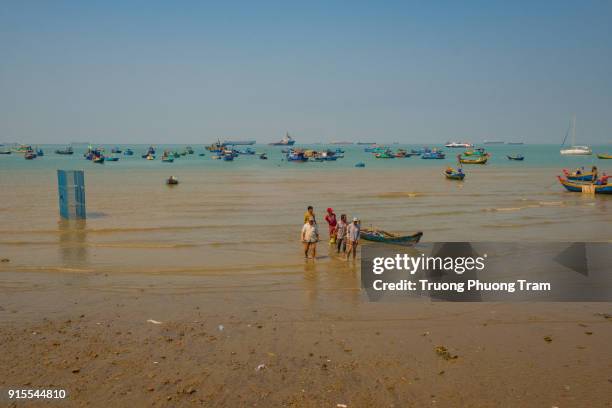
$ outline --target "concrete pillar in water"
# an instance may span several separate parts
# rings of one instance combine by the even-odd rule
[[[60,214],[63,219],[86,219],[84,175],[84,170],[57,170],[59,203]]]

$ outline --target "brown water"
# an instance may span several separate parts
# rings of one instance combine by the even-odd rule
[[[314,205],[324,238],[327,234],[323,219],[325,207],[333,207],[338,215],[358,216],[364,226],[375,226],[402,233],[424,232],[424,241],[612,241],[611,197],[568,193],[556,182],[553,169],[530,168],[513,171],[483,167],[469,167],[465,182],[445,180],[440,171],[425,168],[408,170],[346,169],[305,171],[297,167],[293,169],[238,169],[206,171],[185,168],[176,174],[182,183],[172,188],[164,185],[167,170],[86,171],[87,206],[89,218],[84,222],[59,221],[55,172],[26,170],[0,174],[0,257],[10,258],[10,270],[24,270],[172,273],[212,273],[219,272],[281,276],[305,271],[299,236],[306,205]],[[345,265],[339,260],[328,256],[328,245],[322,241],[316,268]]]

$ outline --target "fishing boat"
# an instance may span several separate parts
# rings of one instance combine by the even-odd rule
[[[571,122],[562,144],[564,146],[571,129],[572,139],[572,146],[560,150],[561,155],[591,155],[592,151],[590,147],[586,146],[579,146],[574,143],[576,143],[575,128],[576,116],[574,115]]]
[[[597,154],[597,157],[600,159],[612,159],[612,154],[603,153],[601,154]]]
[[[119,161],[119,157],[113,156],[106,156],[104,161],[115,162]]]
[[[465,156],[484,156],[489,154],[482,148],[478,148],[476,149],[471,150],[467,150],[462,154]]]
[[[365,163],[361,162],[358,163],[357,164],[356,162],[355,167],[359,168],[363,168],[365,167]]]
[[[0,154],[5,155],[10,155],[12,152],[9,150],[2,150],[1,149]]]
[[[178,179],[174,176],[170,176],[166,181],[166,184],[169,185],[178,185],[179,183]]]
[[[310,159],[305,155],[305,152],[301,150],[290,150],[286,157],[287,161],[298,162],[306,162]]]
[[[424,153],[421,156],[422,159],[445,159],[445,154],[441,152],[437,151],[430,151],[432,152]]]
[[[153,154],[149,154],[145,157],[146,159],[147,160],[155,160],[155,156]]]
[[[562,171],[566,178],[571,181],[592,181],[593,179],[593,173],[591,172],[584,171],[583,167],[582,169],[578,169],[572,172],[566,169],[563,169]]]
[[[170,156],[162,156],[161,161],[165,163],[173,163],[174,159],[174,157]]]
[[[123,152],[124,155],[129,156],[131,156],[135,153],[130,149],[129,148],[127,149]]]
[[[263,160],[267,160],[268,158],[266,154],[267,153],[261,153],[259,156],[260,159]]]
[[[488,160],[488,156],[480,156],[476,158],[472,159],[464,158],[460,156],[459,157],[459,162],[463,164],[486,164]]]
[[[42,149],[38,148],[37,147],[36,152],[37,157],[40,157],[44,156],[44,151]]]
[[[121,148],[116,146],[115,147],[111,149],[111,153],[121,154],[122,152]]]
[[[101,155],[100,156],[96,156],[92,158],[92,162],[95,163],[99,164],[103,164],[105,160],[105,157]]]
[[[277,142],[270,143],[269,145],[274,146],[292,146],[295,144],[295,140],[290,136],[288,132],[287,132],[285,137],[279,141]]]
[[[444,174],[447,179],[456,180],[463,180],[465,177],[465,173],[460,168],[456,169],[450,168],[450,167],[445,170]]]
[[[256,140],[227,140],[223,141],[224,146],[225,145],[235,145],[233,146],[242,145],[254,145],[256,142]]]
[[[147,150],[147,152],[140,157],[147,159],[148,160],[153,160],[148,157],[150,157],[155,158],[155,154],[156,152],[154,147],[152,146],[150,146]]]
[[[568,180],[558,176],[558,179],[563,186],[570,192],[580,192],[600,194],[612,194],[612,184],[597,184],[581,182],[573,181]]]
[[[15,148],[12,149],[12,151],[16,153],[20,153],[24,154],[28,152],[29,151],[33,151],[32,147],[29,145],[20,145],[19,147]]]
[[[450,148],[469,148],[473,147],[473,144],[472,143],[464,142],[447,142],[445,145],[445,147]]]
[[[187,154],[191,155],[194,154],[194,151],[192,147],[190,146],[186,146],[185,150]]]
[[[360,230],[360,237],[367,241],[371,241],[397,245],[410,246],[417,244],[420,240],[423,235],[422,231],[412,235],[403,236],[391,233],[378,229],[369,229],[365,228]]]
[[[507,155],[507,157],[509,160],[518,161],[522,161],[524,160],[524,156],[520,155],[513,156],[509,155]]]
[[[386,150],[378,153],[375,153],[374,155],[375,157],[381,159],[391,159],[395,158],[395,154],[389,149]]]
[[[31,160],[36,158],[37,156],[35,152],[31,150],[24,152],[24,158],[27,160]]]
[[[55,154],[62,155],[72,155],[74,152],[71,146],[69,146],[64,149],[61,149],[55,150]]]
[[[197,154],[199,155],[197,156],[202,157],[206,156],[206,154],[202,152],[202,153]]]
[[[234,159],[234,155],[230,154],[224,154],[222,157],[223,160],[226,161],[233,161]]]

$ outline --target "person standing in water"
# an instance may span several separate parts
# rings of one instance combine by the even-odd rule
[[[337,225],[336,214],[334,213],[332,208],[327,208],[327,213],[325,217],[325,221],[328,223],[328,227],[329,237],[330,244],[334,244],[336,241],[336,227]]]
[[[310,217],[307,223],[305,223],[302,229],[301,236],[301,240],[304,245],[304,255],[305,259],[309,259],[309,252],[312,251],[312,258],[315,259],[316,255],[316,245],[319,239],[318,231],[317,226],[315,222],[314,217]]]
[[[360,230],[359,219],[355,216],[352,223],[347,227],[347,234],[346,236],[348,241],[346,257],[346,260],[348,260],[352,251],[353,260],[357,259],[356,258],[356,252],[359,241],[360,234]]]
[[[339,255],[341,250],[343,254],[346,252],[346,241],[347,227],[348,227],[346,214],[342,214],[340,220],[337,225],[336,230],[336,246],[337,252]]]
[[[316,218],[314,212],[313,206],[309,206],[308,205],[307,210],[304,214],[304,224],[307,224],[310,218],[313,218],[314,222],[314,224],[318,224],[316,222]]]

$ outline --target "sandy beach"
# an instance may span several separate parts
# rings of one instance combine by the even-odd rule
[[[593,303],[508,304],[402,303],[365,303],[357,285],[357,271],[350,267],[330,272],[306,266],[295,284],[282,287],[247,275],[239,280],[225,275],[199,276],[58,273],[2,273],[0,312],[1,363],[0,388],[65,388],[69,398],[61,406],[289,406],[310,407],[346,405],[350,407],[389,406],[465,406],[610,407],[612,361],[608,352],[612,329],[611,304]],[[35,402],[13,402],[7,406],[36,406]],[[444,346],[451,355],[438,355],[436,346]]]

